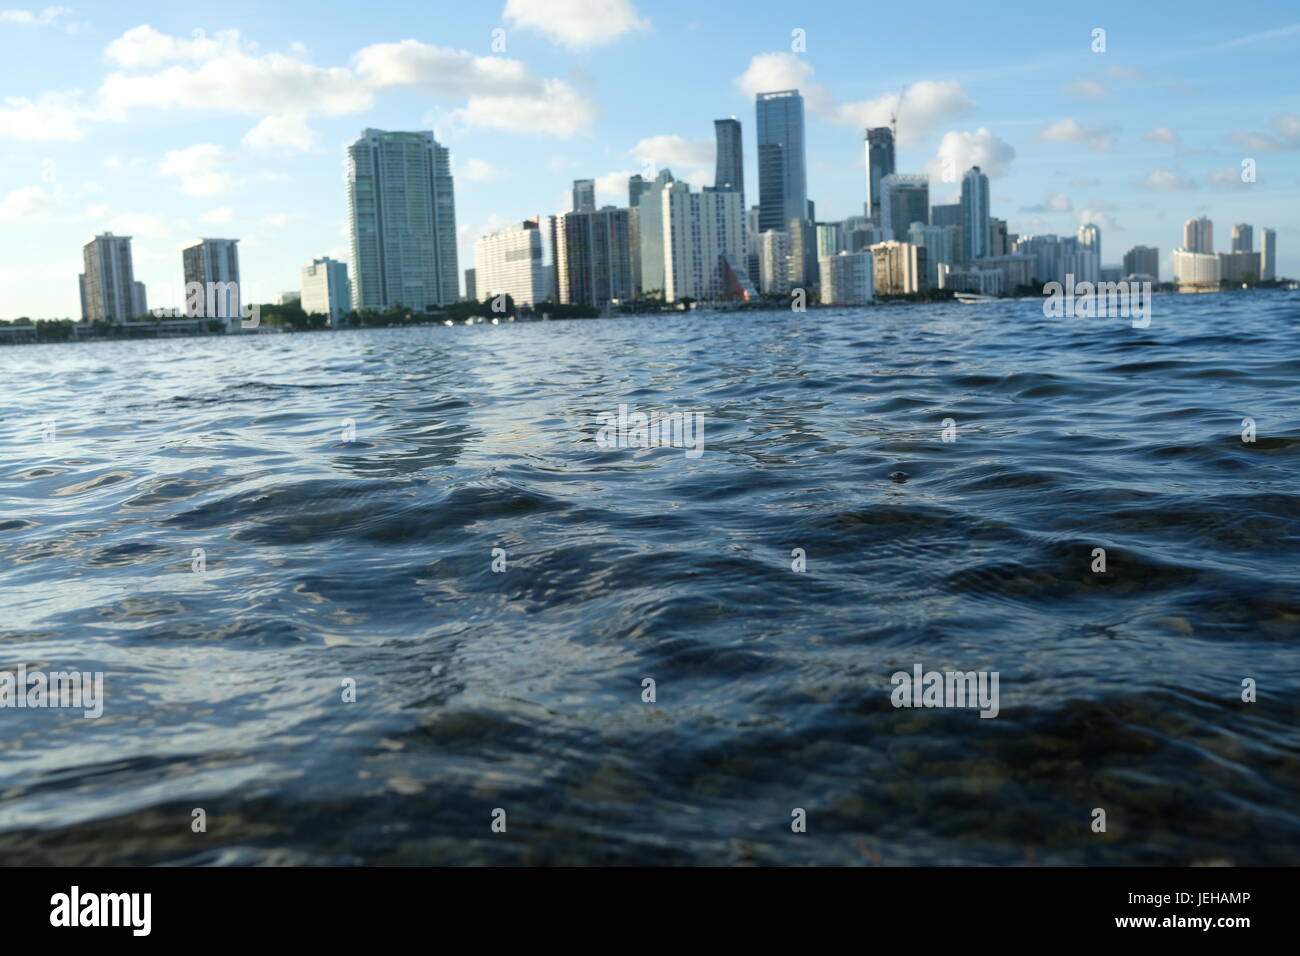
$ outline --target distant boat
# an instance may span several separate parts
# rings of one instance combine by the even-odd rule
[[[1002,297],[966,292],[955,292],[954,297],[957,301],[966,304],[1000,301]]]

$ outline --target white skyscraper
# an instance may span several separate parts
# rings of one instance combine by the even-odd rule
[[[977,165],[965,172],[962,182],[960,203],[962,218],[964,255],[967,261],[972,261],[992,255],[991,215],[989,205],[989,180]]]
[[[1079,274],[1075,275],[1076,281],[1086,281],[1095,283],[1100,281],[1101,259],[1101,231],[1095,224],[1088,223],[1080,226],[1077,236],[1079,247]]]
[[[368,128],[347,150],[347,194],[352,264],[353,308],[382,310],[399,304],[419,309],[456,302],[459,296],[454,189],[448,150],[436,142],[432,132],[393,132]]]
[[[687,298],[708,301],[722,301],[730,298],[731,292],[724,273],[723,259],[730,256],[739,269],[745,257],[745,231],[743,197],[738,191],[691,192],[688,183],[676,182],[661,192],[665,242],[665,299],[671,302]]]
[[[206,238],[182,249],[183,269],[187,301],[197,291],[204,305],[195,314],[204,317],[224,320],[228,328],[232,328],[236,320],[240,319],[243,296],[240,284],[237,240]],[[192,283],[197,283],[197,290],[193,290]]]
[[[768,230],[761,233],[758,240],[759,288],[762,293],[769,294],[783,295],[789,291],[789,272],[788,265],[789,245],[787,232],[776,230]]]
[[[637,231],[639,285],[640,291],[662,293],[665,288],[665,271],[666,237],[662,194],[674,181],[670,170],[662,169],[653,181],[641,192],[638,200]]]
[[[1260,266],[1260,279],[1265,280],[1274,280],[1276,276],[1276,230],[1271,228],[1263,228],[1261,233]]]
[[[97,236],[83,246],[84,273],[81,278],[83,318],[88,321],[123,322],[138,317],[130,238],[108,232]]]
[[[329,317],[331,325],[338,325],[351,308],[351,285],[346,264],[327,257],[316,259],[301,270],[300,301],[301,307],[307,314],[322,314]]]
[[[874,296],[874,255],[870,250],[856,253],[842,252],[836,255],[821,256],[819,263],[821,300],[823,304],[842,305],[859,305],[871,302]]]
[[[509,296],[517,306],[530,306],[546,300],[549,289],[549,278],[543,262],[543,245],[539,219],[534,217],[478,239],[475,246],[475,279],[478,296],[482,299],[491,298],[503,293]]]

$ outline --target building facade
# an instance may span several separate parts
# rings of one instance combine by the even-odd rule
[[[874,254],[869,251],[854,253],[841,252],[833,255],[822,256],[819,261],[820,283],[820,299],[823,304],[840,305],[863,305],[871,302],[874,297]]]
[[[757,94],[756,103],[759,185],[760,231],[783,230],[791,219],[808,219],[803,98],[796,89]]]
[[[883,178],[895,172],[895,145],[893,132],[890,127],[867,128],[864,133],[864,145],[866,165],[866,178],[867,196],[863,211],[880,225],[882,216],[881,193],[881,182]]]
[[[880,184],[881,202],[881,217],[880,224],[888,238],[904,241],[913,222],[929,225],[930,206],[929,201],[929,177],[925,174],[894,174],[883,177]]]
[[[928,286],[928,263],[925,248],[908,243],[894,240],[888,240],[870,247],[870,251],[874,257],[874,272],[875,294],[880,295],[901,295],[924,291]]]
[[[547,299],[549,291],[548,273],[544,267],[542,234],[538,217],[518,223],[479,238],[475,245],[475,280],[478,294],[485,299],[504,294],[510,297],[516,306],[532,306]]]
[[[351,285],[346,264],[328,257],[315,259],[301,270],[300,297],[301,308],[308,314],[320,314],[328,316],[331,325],[340,325],[351,308]]]
[[[552,231],[555,279],[559,304],[586,304],[605,310],[611,303],[626,301],[635,295],[629,209],[608,206],[598,211],[566,213],[554,218]]]
[[[742,209],[744,204],[743,144],[741,123],[734,117],[715,120],[716,154],[715,174],[713,188],[717,190],[726,190],[738,192],[742,197]]]
[[[1123,255],[1122,270],[1125,275],[1149,276],[1152,282],[1159,282],[1159,252],[1157,247],[1135,246]]]
[[[80,277],[83,320],[88,321],[125,322],[144,314],[136,311],[137,302],[130,237],[107,232],[95,237],[83,246],[83,273]]]
[[[381,310],[400,305],[421,309],[445,305],[458,300],[459,276],[453,180],[448,150],[437,143],[432,132],[394,132],[368,128],[347,150],[347,200],[351,247],[353,308]]]
[[[963,175],[960,202],[962,213],[963,241],[963,254],[966,261],[972,261],[992,254],[991,241],[991,217],[989,205],[989,183],[987,175],[983,174],[978,166],[974,166]]]
[[[200,313],[203,317],[222,319],[230,329],[241,316],[243,291],[240,287],[240,273],[238,257],[238,240],[207,238],[182,249],[184,281],[188,300],[196,282],[202,291],[204,307]]]
[[[1192,253],[1203,253],[1207,254],[1213,252],[1213,222],[1204,216],[1187,220],[1184,225],[1184,239],[1183,250]]]
[[[1276,230],[1271,228],[1264,228],[1261,233],[1260,264],[1260,279],[1268,281],[1277,279],[1276,270]]]

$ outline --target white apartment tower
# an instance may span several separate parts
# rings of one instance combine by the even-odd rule
[[[139,317],[136,306],[143,304],[143,285],[136,294],[130,236],[115,236],[111,231],[95,237],[83,246],[84,272],[81,276],[83,320],[120,322]]]
[[[516,306],[532,306],[547,299],[549,285],[548,274],[543,262],[542,232],[538,217],[521,222],[478,239],[475,246],[475,276],[476,292],[480,299],[491,298],[503,293],[510,296]]]
[[[351,285],[346,264],[327,257],[314,260],[301,270],[300,297],[301,308],[308,314],[320,314],[328,316],[331,325],[338,325],[351,308]]]
[[[347,150],[346,180],[352,267],[352,302],[354,308],[382,310],[398,305],[421,309],[454,303],[459,296],[454,190],[448,150],[436,142],[432,132],[394,132],[368,128]]]

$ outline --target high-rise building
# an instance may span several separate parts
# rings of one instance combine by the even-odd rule
[[[880,202],[881,216],[880,223],[889,239],[905,240],[912,223],[917,222],[928,225],[930,209],[929,200],[929,178],[927,174],[901,174],[893,173],[882,178],[880,182]]]
[[[905,242],[887,240],[871,247],[870,251],[874,258],[874,271],[875,293],[879,295],[899,295],[925,291],[928,281],[928,262],[925,248]]]
[[[1180,288],[1191,288],[1198,287],[1216,289],[1222,276],[1221,270],[1222,264],[1219,256],[1209,253],[1205,253],[1179,248],[1172,251],[1172,262],[1174,277]]]
[[[420,309],[456,302],[460,291],[453,181],[448,150],[436,142],[432,132],[392,132],[368,128],[347,150],[347,196],[351,248],[353,308],[382,310],[399,304]]]
[[[135,311],[135,284],[130,237],[107,232],[96,236],[83,246],[84,273],[81,277],[83,308],[83,318],[87,321],[125,322],[139,316]]]
[[[1125,276],[1136,275],[1146,275],[1154,282],[1159,282],[1159,253],[1157,247],[1135,246],[1124,255],[1123,259],[1122,270]]]
[[[967,261],[973,261],[992,254],[991,233],[991,216],[989,206],[989,183],[987,175],[983,174],[978,166],[974,166],[963,175],[960,202],[962,213],[963,237],[963,254]]]
[[[465,282],[465,297],[467,301],[474,302],[479,301],[477,297],[476,272],[475,268],[468,268],[464,270]]]
[[[939,265],[944,264],[951,266],[957,265],[956,249],[959,227],[955,225],[939,226],[916,222],[911,225],[906,237],[910,244],[922,247],[926,250],[927,268],[927,279],[930,286],[939,288]]]
[[[844,250],[842,235],[842,222],[815,223],[816,249],[820,269],[820,259],[829,256],[833,256]]]
[[[649,294],[655,293],[662,295],[666,287],[665,271],[666,241],[663,199],[663,192],[672,186],[674,180],[670,170],[662,169],[639,197],[635,222],[638,237],[636,247],[639,251],[638,261],[634,266],[634,272],[639,273],[639,291]]]
[[[191,296],[194,282],[202,292],[204,307],[200,315],[209,318],[222,319],[229,329],[241,317],[242,295],[238,257],[238,240],[205,238],[182,249],[183,270],[187,299]]]
[[[1231,252],[1253,252],[1253,230],[1251,224],[1234,224],[1232,229],[1231,240]]]
[[[476,241],[475,252],[476,288],[483,298],[491,298],[504,293],[510,297],[516,306],[532,306],[547,299],[549,288],[549,279],[543,260],[543,245],[539,219],[531,218],[481,237]]]
[[[805,288],[818,280],[818,257],[816,247],[816,234],[814,221],[807,219],[793,219],[788,225],[787,233],[789,242],[788,259],[789,281],[791,288]]]
[[[673,182],[657,193],[661,203],[665,250],[664,259],[664,298],[671,302],[689,299],[700,301],[726,301],[737,295],[737,284],[749,287],[750,281],[744,264],[745,254],[744,208],[741,193],[732,191],[705,191],[694,193],[686,182]],[[646,197],[642,198],[642,209],[646,204]]]
[[[640,174],[634,174],[629,179],[628,187],[629,203],[629,208],[635,208],[639,205],[639,201],[642,194],[651,188],[653,181],[644,179]]]
[[[346,264],[328,257],[316,258],[301,270],[300,304],[305,313],[327,315],[331,325],[339,325],[351,308],[351,285]]]
[[[1080,225],[1078,233],[1080,271],[1075,275],[1076,281],[1098,282],[1101,278],[1101,233],[1099,227],[1091,223]]]
[[[854,253],[841,252],[833,255],[821,256],[819,262],[820,284],[820,299],[823,304],[840,305],[858,305],[870,303],[874,297],[874,254],[869,251]]]
[[[882,216],[881,193],[881,182],[883,178],[895,172],[895,148],[893,130],[888,127],[866,128],[864,136],[864,146],[866,162],[866,175],[867,197],[863,210],[879,224]]]
[[[579,212],[594,212],[596,208],[595,201],[595,181],[590,179],[573,180],[572,197],[572,211]]]
[[[758,246],[759,269],[759,288],[763,294],[785,295],[790,289],[788,264],[789,248],[788,235],[782,230],[768,230],[760,234]]]
[[[756,101],[759,185],[760,225],[761,231],[785,229],[791,219],[807,218],[807,196],[803,98],[796,89],[758,94]]]
[[[1187,252],[1208,254],[1213,252],[1213,224],[1207,217],[1203,216],[1187,220],[1184,225],[1184,239],[1183,250]]]
[[[144,282],[134,281],[132,285],[132,312],[135,317],[142,317],[148,314],[146,288]]]
[[[852,216],[845,219],[841,225],[842,248],[851,253],[865,250],[871,246],[890,238],[874,218],[863,216]]]
[[[739,192],[742,196],[742,208],[744,191],[743,170],[743,148],[741,123],[734,117],[726,119],[718,119],[714,121],[716,141],[716,162],[714,184],[714,190],[729,190]]]
[[[991,237],[991,255],[996,256],[1006,255],[1011,252],[1008,239],[1007,221],[994,217],[990,219]]]
[[[1253,283],[1259,279],[1262,271],[1260,253],[1255,252],[1238,251],[1218,254],[1220,261],[1220,279],[1243,283]]]
[[[553,218],[553,251],[558,300],[561,304],[585,304],[604,309],[612,302],[629,300],[634,294],[633,258],[629,209],[607,206],[595,212],[569,212]]]
[[[1263,228],[1261,236],[1260,263],[1260,279],[1267,281],[1276,280],[1276,230],[1271,228]]]
[[[957,230],[957,239],[954,251],[954,264],[968,261],[965,252],[962,206],[958,203],[932,205],[930,212],[930,224],[936,226],[955,226]]]

